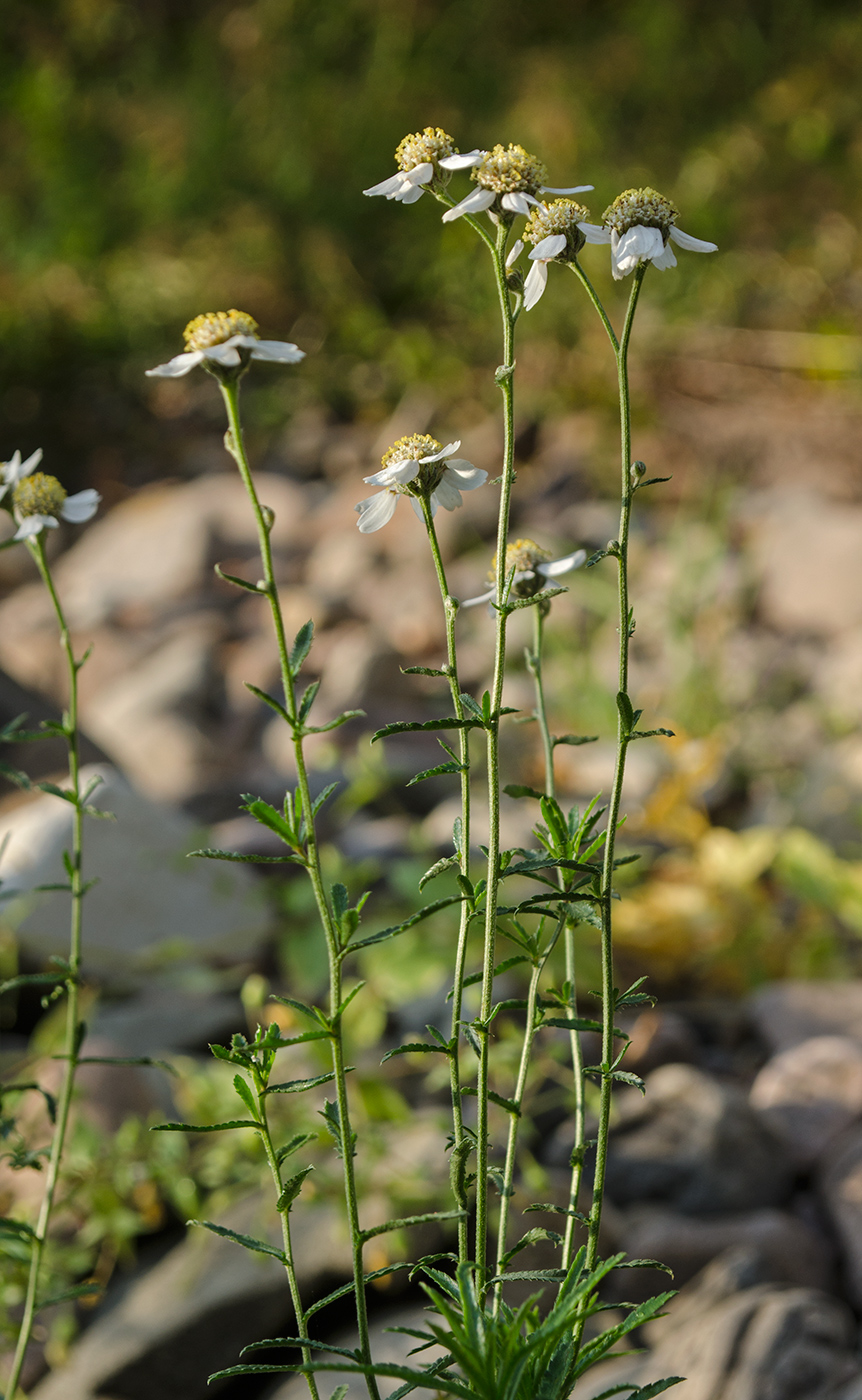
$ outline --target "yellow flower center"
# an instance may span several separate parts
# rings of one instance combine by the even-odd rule
[[[420,434],[413,434],[401,438],[388,448],[381,458],[381,463],[383,468],[400,465],[407,462],[434,455],[441,450],[442,444],[431,436]]]
[[[544,164],[518,144],[510,144],[507,148],[498,143],[471,173],[471,178],[482,186],[499,194],[520,191],[534,194],[547,180],[547,171]]]
[[[532,244],[537,244],[548,237],[559,234],[566,235],[567,247],[560,256],[570,252],[575,255],[584,245],[585,239],[577,224],[590,219],[590,213],[588,209],[574,200],[566,199],[557,199],[548,204],[534,206],[527,221],[523,235],[525,241]]]
[[[621,235],[636,226],[660,228],[666,243],[671,228],[679,218],[679,212],[669,200],[651,187],[646,187],[639,189],[629,189],[620,194],[603,214],[603,224]]]
[[[543,548],[529,538],[515,540],[507,546],[505,558],[505,572],[507,577],[514,567],[516,572],[529,572],[534,570],[537,564],[550,560],[552,556],[551,551]],[[489,575],[489,581],[493,583],[496,579],[497,563],[497,556],[495,555],[492,564],[492,569]]]
[[[201,314],[188,323],[183,333],[187,352],[203,350],[226,341],[236,334],[258,337],[258,324],[249,314],[234,309],[224,312],[216,312]]]
[[[21,518],[35,515],[58,516],[66,499],[67,493],[58,480],[52,476],[37,472],[25,477],[15,485],[12,495],[13,503],[16,512]]]
[[[415,166],[428,162],[435,163],[443,158],[457,153],[457,149],[451,137],[440,128],[426,127],[423,131],[407,135],[400,143],[395,152],[395,159],[400,169],[404,171],[412,170]]]

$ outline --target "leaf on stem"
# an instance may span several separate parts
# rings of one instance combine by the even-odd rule
[[[283,1189],[276,1204],[276,1209],[280,1212],[289,1211],[292,1205],[299,1195],[303,1184],[306,1178],[314,1169],[313,1165],[309,1165],[296,1173],[283,1183]]]
[[[272,696],[250,682],[245,682],[245,687],[260,700],[268,706],[285,721],[289,725],[293,724],[284,706]]]
[[[242,1128],[251,1128],[260,1131],[261,1124],[253,1120],[230,1120],[221,1123],[202,1125],[194,1125],[185,1123],[171,1122],[151,1126],[150,1131],[170,1131],[203,1132],[207,1133]]]
[[[552,746],[562,745],[579,746],[594,742],[597,742],[599,736],[587,736],[581,735],[567,734],[565,735],[552,737]]]
[[[421,772],[408,781],[405,786],[409,787],[427,779],[439,776],[459,773],[468,771],[467,765],[456,761],[454,762],[446,762]]]
[[[455,867],[459,866],[459,856],[456,854],[441,858],[421,876],[418,886],[420,893],[427,883],[446,870]]]
[[[315,1140],[317,1135],[310,1132],[303,1132],[295,1134],[286,1144],[276,1150],[276,1161],[279,1166],[289,1157],[306,1144]]]
[[[350,950],[353,951],[376,944],[401,934],[436,912],[454,904],[463,902],[463,895],[456,895],[441,899],[423,908],[399,925],[390,927],[350,945]]]
[[[266,1094],[275,1093],[285,1094],[302,1092],[330,1082],[335,1078],[334,1072],[330,1071],[318,1076],[269,1085],[264,1091]]]
[[[459,1209],[444,1211],[434,1211],[416,1215],[392,1219],[380,1225],[359,1232],[364,1242],[381,1235],[403,1228],[438,1221],[457,1220],[465,1218],[465,1211]]]
[[[286,1264],[286,1256],[282,1250],[265,1242],[209,1221],[192,1219],[185,1222],[189,1226],[200,1226],[221,1237],[229,1239],[247,1249],[254,1252],[267,1254]]]
[[[448,1046],[442,1046],[438,1044],[432,1044],[425,1042],[410,1042],[388,1051],[381,1060],[381,1065],[396,1056],[414,1053],[449,1053]]]
[[[303,863],[301,857],[295,854],[280,856],[268,856],[251,853],[239,853],[226,851],[215,848],[200,848],[187,853],[189,858],[202,858],[243,863]]]
[[[295,679],[310,651],[314,635],[314,622],[310,619],[299,629],[289,656],[289,668],[291,675]]]
[[[404,721],[391,723],[372,734],[371,742],[396,735],[411,732],[429,732],[441,730],[483,728],[483,721],[478,719],[458,718],[453,716],[440,719],[434,719],[422,722]]]

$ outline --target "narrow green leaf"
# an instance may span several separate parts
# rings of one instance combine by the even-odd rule
[[[362,1241],[367,1241],[380,1235],[399,1229],[437,1221],[457,1220],[465,1218],[466,1212],[456,1209],[445,1211],[434,1211],[390,1220],[381,1225],[361,1231]]]
[[[269,999],[291,1008],[319,1025],[326,1020],[323,1013],[307,1004],[296,999],[272,993]]]
[[[320,687],[320,680],[315,680],[308,685],[301,698],[298,710],[298,723],[303,727],[309,714]]]
[[[629,733],[634,726],[635,721],[634,712],[630,699],[625,692],[618,692],[616,699],[617,707],[621,718],[624,733]]]
[[[527,785],[519,784],[508,784],[503,789],[504,793],[513,798],[519,798],[530,797],[541,801],[545,794]]]
[[[632,730],[629,735],[629,739],[633,740],[651,737],[675,737],[675,732],[666,728],[659,727],[648,731]]]
[[[467,729],[483,727],[480,720],[466,718],[462,719],[453,716],[443,719],[436,719],[423,722],[411,722],[405,721],[388,724],[373,734],[371,742],[396,735],[411,732],[428,732],[453,729]]]
[[[192,1219],[186,1222],[188,1226],[198,1226],[204,1228],[217,1235],[228,1239],[253,1252],[261,1253],[277,1258],[282,1264],[286,1262],[284,1252],[280,1249],[265,1242],[209,1221]]]
[[[420,782],[437,776],[454,774],[467,771],[467,765],[456,762],[446,762],[422,771],[407,782],[405,786],[410,787]]]
[[[317,1312],[342,1298],[352,1294],[355,1286],[352,1282],[342,1285],[322,1298],[317,1300],[306,1309],[306,1318],[310,1317]],[[413,1264],[409,1262],[392,1263],[364,1275],[364,1281],[367,1283],[396,1272],[414,1268]]]
[[[276,1150],[276,1161],[279,1166],[289,1157],[302,1147],[308,1143],[316,1140],[317,1134],[309,1132],[302,1132],[293,1135],[289,1141],[281,1147]]]
[[[638,1089],[642,1094],[646,1094],[646,1086],[644,1081],[641,1077],[634,1073],[620,1070],[613,1070],[611,1073],[611,1078],[616,1081],[629,1085]]]
[[[451,905],[463,902],[463,896],[457,895],[441,899],[421,909],[401,924],[383,930],[362,940],[351,944],[351,950],[355,951],[389,939],[403,933],[431,915]]]
[[[450,856],[444,857],[433,865],[421,876],[418,886],[420,893],[426,884],[448,869],[459,866],[459,856],[456,854]]]
[[[246,1081],[240,1074],[234,1076],[233,1082],[235,1090],[254,1119],[256,1119],[258,1111],[254,1093]]]
[[[280,702],[270,695],[251,683],[245,682],[245,687],[260,700],[268,706],[277,714],[289,725],[291,724],[290,718],[285,708]]]
[[[329,732],[356,718],[365,716],[365,711],[360,709],[352,709],[344,712],[337,717],[326,724],[321,726],[306,726],[306,733],[324,733]]]
[[[25,1222],[7,1217],[0,1217],[0,1235],[15,1237],[27,1240],[35,1238],[35,1232],[31,1226]]]
[[[290,652],[289,661],[289,668],[294,678],[298,675],[302,665],[310,652],[314,635],[314,622],[310,619],[299,629]]]
[[[586,736],[570,734],[559,736],[552,737],[552,742],[553,746],[564,745],[579,746],[598,741],[599,736]]]
[[[314,1167],[310,1165],[300,1170],[283,1183],[283,1188],[276,1204],[276,1209],[280,1212],[289,1211],[292,1205],[299,1195],[303,1184],[307,1176],[313,1171]]]
[[[421,675],[442,678],[448,678],[449,674],[448,670],[440,668],[434,668],[419,666],[412,666],[404,668],[400,668],[403,675]]]
[[[188,1132],[205,1133],[242,1128],[252,1128],[259,1131],[261,1125],[253,1120],[230,1120],[224,1122],[206,1125],[194,1125],[183,1123],[170,1122],[151,1126],[150,1131],[184,1131]]]
[[[77,1064],[101,1064],[121,1066],[134,1066],[157,1067],[174,1076],[179,1077],[177,1069],[167,1061],[147,1056],[131,1057],[86,1056],[77,1058]],[[67,1058],[64,1056],[51,1056],[55,1058]]]
[[[301,858],[293,854],[277,857],[246,853],[240,853],[230,852],[215,848],[200,848],[187,853],[189,858],[202,858],[242,863],[301,863]]]
[[[41,1300],[36,1307],[41,1310],[67,1301],[83,1297],[94,1297],[103,1295],[105,1291],[105,1286],[95,1281],[91,1281],[75,1285]]]
[[[270,1085],[263,1091],[267,1094],[277,1093],[284,1094],[303,1092],[330,1082],[335,1078],[334,1072],[330,1071],[315,1077],[300,1079]]]
[[[381,1064],[396,1056],[413,1053],[448,1053],[448,1047],[422,1042],[410,1042],[388,1051],[381,1060]]]
[[[520,1108],[511,1100],[503,1097],[491,1089],[487,1090],[489,1100],[516,1117],[520,1117]],[[460,1093],[464,1096],[476,1097],[479,1091],[475,1085],[461,1086]]]
[[[312,813],[315,817],[329,797],[337,790],[340,785],[340,781],[335,781],[328,784],[313,802],[312,807]]]
[[[54,973],[40,973],[35,974],[22,974],[0,983],[0,995],[23,986],[38,985],[62,984],[71,981],[70,976]]]
[[[214,570],[218,577],[242,589],[254,593],[258,596],[262,595],[263,591],[258,587],[257,583],[253,583],[226,572],[225,572],[217,562],[214,566]]]

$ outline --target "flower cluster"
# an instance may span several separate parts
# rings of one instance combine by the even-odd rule
[[[547,204],[538,204],[532,210],[524,231],[524,240],[534,245],[529,255],[532,265],[524,284],[524,309],[530,311],[544,293],[548,275],[547,267],[550,261],[572,262],[587,241],[595,241],[595,226],[589,223],[589,210],[574,200],[561,198]]]
[[[483,153],[476,151],[461,155],[457,150],[451,137],[440,128],[426,127],[422,132],[410,134],[401,141],[395,152],[395,159],[399,168],[396,174],[363,191],[368,196],[380,195],[404,204],[415,203],[429,184],[435,180],[443,187],[452,171],[470,167]]]
[[[487,211],[493,215],[508,214],[528,215],[532,206],[539,203],[537,196],[542,193],[572,194],[592,190],[592,185],[563,188],[550,187],[545,184],[547,173],[545,166],[521,145],[511,144],[506,148],[499,144],[489,152],[475,152],[472,163],[471,178],[479,187],[443,215],[443,222],[450,222],[465,214],[474,214]]]
[[[550,551],[541,547],[532,539],[519,539],[507,546],[505,557],[505,579],[512,577],[510,594],[523,599],[533,597],[547,586],[548,582],[580,567],[586,560],[586,550],[580,549],[553,561]],[[481,595],[464,601],[461,606],[470,607],[493,600],[496,594],[497,572],[497,559],[495,555],[488,578],[492,586]]]
[[[421,503],[423,498],[428,501],[432,517],[440,506],[451,511],[462,504],[461,492],[474,490],[486,482],[487,473],[465,460],[453,457],[460,445],[460,440],[443,446],[435,439],[427,435],[414,434],[400,439],[389,448],[381,460],[382,471],[363,479],[367,483],[385,488],[354,507],[359,515],[358,528],[362,533],[370,533],[379,529],[392,518],[399,495],[408,495],[419,519],[425,519]]]
[[[9,461],[0,464],[0,501],[5,509],[10,509],[18,527],[14,540],[34,539],[45,528],[58,528],[60,519],[75,523],[84,523],[95,514],[101,499],[100,494],[91,487],[69,496],[59,481],[54,477],[34,470],[42,460],[42,452],[39,448],[24,461],[17,450]]]
[[[678,211],[670,201],[650,187],[623,191],[603,214],[603,228],[611,245],[613,275],[618,281],[644,262],[650,262],[660,271],[676,266],[677,261],[669,240],[686,250],[705,253],[718,250],[715,243],[697,239],[677,228]]]
[[[166,363],[145,372],[151,377],[178,377],[186,374],[198,364],[215,372],[244,370],[251,359],[282,363],[296,363],[304,358],[304,352],[291,342],[260,340],[257,322],[246,313],[233,309],[228,311],[205,313],[194,318],[186,327],[183,333],[186,349]]]

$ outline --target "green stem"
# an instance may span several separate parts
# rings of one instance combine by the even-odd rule
[[[339,1011],[343,998],[342,969],[343,957],[336,925],[326,895],[315,828],[307,769],[303,748],[304,730],[299,721],[295,680],[289,662],[289,652],[272,559],[271,532],[274,517],[259,501],[246,453],[239,411],[239,379],[218,377],[230,425],[225,444],[237,464],[255,515],[264,577],[260,591],[268,598],[277,642],[285,703],[292,731],[298,790],[307,827],[305,862],[326,943],[329,970],[332,1061],[343,1148],[342,1158],[346,1206],[351,1243],[359,1347],[363,1362],[371,1365],[363,1259],[363,1240],[360,1226],[353,1156],[354,1152]],[[376,1378],[369,1373],[365,1381],[372,1400],[380,1400]]]
[[[450,1077],[453,1123],[452,1180],[458,1208],[466,1213],[467,1201],[463,1183],[467,1144],[464,1131],[459,1052],[470,910],[467,902],[463,900],[461,907],[452,994]],[[459,603],[450,593],[428,498],[424,496],[420,498],[444,609],[447,641],[447,670],[454,712],[459,719],[465,718],[457,670],[457,658],[454,629]],[[459,729],[459,743],[461,814],[462,823],[459,856],[459,870],[469,879],[471,807],[469,763],[469,729]],[[458,1221],[458,1245],[459,1263],[467,1262],[469,1254],[469,1223],[466,1214]]]
[[[574,1257],[577,1222],[574,1212],[578,1211],[582,1177],[585,1136],[585,1102],[582,1049],[578,1031],[570,1030],[569,1036],[574,1092],[574,1142],[572,1155],[567,1218],[564,1236],[561,1267],[567,1271]],[[530,669],[533,675],[536,698],[536,717],[541,735],[545,762],[545,793],[552,798],[556,798],[553,740],[549,728],[543,678],[544,623],[550,604],[546,602],[534,608],[534,638]],[[575,928],[571,921],[566,921],[564,929],[564,943],[566,978],[569,988],[569,1011],[573,1020],[577,1015]],[[561,888],[565,881],[561,870],[558,874]]]
[[[504,452],[497,534],[495,665],[491,699],[491,716],[486,728],[489,827],[481,1002],[477,1031],[480,1043],[477,1089],[477,1160],[475,1261],[479,1289],[485,1285],[488,1223],[488,1112],[490,1037],[489,1020],[492,1008],[499,873],[500,826],[499,717],[503,690],[508,612],[504,606],[507,578],[505,563],[512,490],[514,479],[514,317],[506,279],[505,258],[508,224],[500,220],[494,252],[494,263],[503,330],[503,362],[496,374],[504,404]]]
[[[81,1038],[78,1019],[82,929],[82,904],[84,893],[82,870],[83,816],[81,797],[78,722],[78,672],[83,662],[76,661],[67,622],[54,584],[45,552],[43,535],[42,531],[27,543],[51,599],[67,664],[69,691],[68,708],[63,721],[68,752],[70,789],[74,796],[70,884],[71,892],[70,944],[65,1034],[63,1051],[64,1069],[43,1197],[33,1239],[24,1309],[6,1392],[8,1400],[14,1400],[38,1308],[38,1287],[67,1133]]]
[[[289,1210],[285,1209],[280,1211],[285,1269],[294,1310],[297,1337],[308,1336],[307,1322],[297,1278],[291,1236]],[[264,1083],[259,1070],[255,1068],[252,1072],[258,1108],[258,1117],[260,1124],[260,1133],[277,1198],[282,1194],[283,1182],[269,1127]],[[305,1376],[312,1400],[319,1400],[319,1391],[314,1373],[306,1371]],[[303,1363],[308,1366],[313,1359],[309,1347],[301,1348]]]
[[[602,1032],[601,1090],[592,1201],[589,1219],[586,1267],[592,1269],[598,1260],[599,1238],[606,1171],[613,1080],[615,1001],[613,970],[612,902],[615,841],[618,826],[629,734],[623,715],[620,710],[618,716],[616,764],[608,812],[601,885]],[[621,428],[621,513],[617,548],[619,595],[619,693],[628,697],[629,654],[632,625],[630,614],[628,586],[628,553],[629,531],[634,490],[631,473],[631,413],[628,374],[628,351],[635,313],[645,271],[643,262],[635,270],[624,326],[617,353],[617,363]]]

